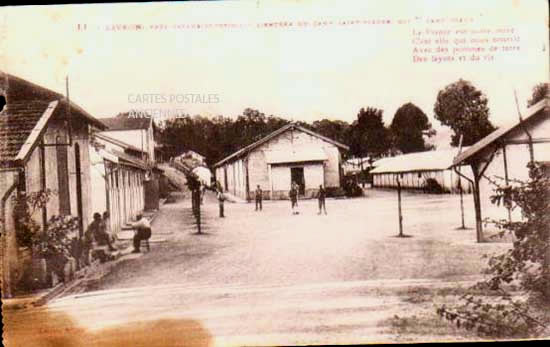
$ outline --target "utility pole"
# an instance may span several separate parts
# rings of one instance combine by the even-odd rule
[[[192,197],[191,199],[192,203],[192,208],[194,216],[196,221],[197,227],[197,233],[201,235],[201,213],[200,208],[201,210],[200,197],[200,185],[199,188],[194,188],[191,193]]]
[[[196,190],[196,196],[197,202],[196,200],[197,210],[197,218],[196,216],[197,222],[198,234],[201,234],[201,193],[200,188]]]
[[[460,174],[461,167],[459,166],[458,170],[459,178],[459,183],[458,181],[460,197],[461,217],[461,227],[458,229],[466,229],[465,225],[464,214],[463,190],[462,185],[462,178]],[[457,155],[457,156],[461,154],[462,148],[463,138],[463,134],[461,134],[459,142],[459,149]]]
[[[399,237],[404,237],[403,232],[402,222],[403,218],[402,216],[401,199],[401,186],[400,179],[401,178],[397,177],[397,181],[398,203],[398,208],[399,228]]]

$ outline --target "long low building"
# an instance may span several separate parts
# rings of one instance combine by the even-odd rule
[[[98,132],[93,135],[93,142],[90,148],[91,180],[95,192],[91,197],[93,211],[100,213],[106,211],[110,212],[110,231],[114,234],[120,232],[125,224],[134,219],[136,215],[145,209],[145,178],[150,168],[145,161],[141,160],[142,150],[111,137],[103,133]]]
[[[291,123],[275,131],[256,142],[228,156],[214,165],[216,178],[225,191],[244,199],[251,199],[257,186],[261,188],[266,199],[287,199],[292,181],[299,185],[299,196],[304,197],[314,197],[322,184],[330,192],[341,187],[342,171],[341,151],[350,150],[347,146],[293,123]]]
[[[458,153],[458,148],[453,149],[410,153],[393,157],[389,157],[381,159],[373,163],[374,168],[370,172],[373,182],[373,187],[390,188],[397,188],[399,182],[402,188],[423,190],[429,187],[435,183],[440,187],[443,192],[454,193],[458,193],[461,185],[463,192],[467,193],[471,192],[471,184],[466,180],[460,177],[452,168],[454,159]],[[472,170],[468,167],[464,166],[459,169],[464,173],[469,174]],[[467,149],[465,146],[462,151]]]

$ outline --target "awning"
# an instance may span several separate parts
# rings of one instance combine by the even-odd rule
[[[284,151],[265,151],[266,161],[269,164],[291,163],[296,162],[301,162],[324,161],[329,159],[322,147],[313,147],[311,148],[301,148],[292,150]]]
[[[114,163],[118,163],[118,158],[117,156],[102,149],[99,149],[98,154],[104,159],[110,161]]]

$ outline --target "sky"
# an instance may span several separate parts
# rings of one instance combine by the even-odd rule
[[[361,107],[376,107],[384,110],[384,121],[389,124],[396,110],[405,103],[412,102],[424,111],[438,130],[442,128],[433,115],[433,107],[439,90],[461,78],[470,81],[489,97],[490,119],[498,126],[517,121],[517,113],[514,90],[522,113],[533,86],[549,79],[548,26],[548,6],[545,0],[431,1],[330,1],[242,1],[36,6],[0,8],[0,69],[61,93],[65,94],[65,77],[69,76],[70,99],[98,118],[109,117],[128,110],[153,111],[163,115],[182,113],[236,117],[247,107],[294,120],[312,121],[325,118],[353,121]],[[493,61],[426,63],[413,63],[413,31],[471,29],[513,28],[519,51],[495,53]],[[293,26],[258,27],[258,23],[291,22]],[[142,25],[142,30],[108,30],[125,24],[129,26]],[[298,26],[299,22],[334,22],[323,26]],[[229,23],[240,26],[236,28],[204,25]],[[372,24],[371,20],[391,20],[391,24]],[[364,23],[340,24],[350,20],[360,20]],[[199,24],[201,28],[189,28],[190,24]],[[457,18],[465,18],[465,22],[453,22]]]

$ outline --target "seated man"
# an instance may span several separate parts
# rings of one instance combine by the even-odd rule
[[[148,240],[151,236],[151,227],[149,222],[143,215],[139,214],[137,216],[137,222],[132,224],[132,225],[135,230],[135,234],[133,240],[134,249],[132,253],[140,253],[140,245],[142,240]]]
[[[106,232],[106,225],[102,219],[100,213],[94,213],[94,221],[90,224],[89,228],[98,246],[107,246],[111,252],[117,250],[112,246],[111,241],[110,235]]]

